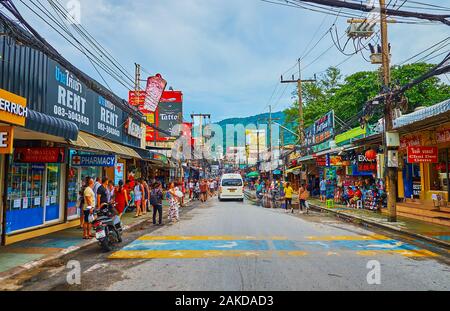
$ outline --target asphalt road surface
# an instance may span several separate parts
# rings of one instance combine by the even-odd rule
[[[174,291],[209,290],[218,291],[275,290],[279,291],[304,290],[450,290],[450,267],[448,263],[448,251],[384,232],[369,230],[341,221],[329,216],[317,214],[301,215],[287,213],[279,209],[268,209],[245,202],[220,202],[215,198],[204,204],[196,203],[183,211],[180,223],[157,227],[147,223],[132,232],[126,233],[123,245],[112,253],[105,254],[95,245],[50,266],[44,267],[25,277],[17,289],[28,290],[153,290]],[[81,266],[81,284],[67,284],[67,274],[71,271],[65,264],[70,260],[77,260]]]

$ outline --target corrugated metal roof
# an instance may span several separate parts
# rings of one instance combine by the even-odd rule
[[[400,117],[394,120],[394,128],[397,129],[407,125],[413,124],[413,123],[425,120],[427,119],[450,111],[450,99],[442,102],[438,104],[428,107]]]

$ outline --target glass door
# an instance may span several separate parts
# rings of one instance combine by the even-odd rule
[[[11,163],[9,168],[7,192],[6,221],[6,234],[42,225],[44,220],[43,197],[43,185],[45,168],[45,164],[25,164]]]
[[[67,220],[71,220],[79,218],[80,214],[79,203],[79,199],[80,195],[79,194],[81,187],[80,173],[80,169],[71,167],[68,173],[68,197],[67,216]]]
[[[61,183],[61,164],[47,164],[46,171],[46,186],[45,209],[45,223],[52,222],[61,218],[61,208],[60,195]]]

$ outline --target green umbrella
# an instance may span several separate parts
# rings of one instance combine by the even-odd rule
[[[250,178],[255,178],[259,177],[259,173],[257,172],[249,172],[251,173],[247,174],[247,177]]]

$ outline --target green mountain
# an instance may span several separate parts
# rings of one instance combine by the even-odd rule
[[[241,124],[245,127],[252,124],[256,125],[258,121],[260,125],[261,124],[268,124],[269,117],[269,113],[261,114],[247,117],[239,118],[232,118],[226,119],[216,123],[221,126],[224,136],[224,146],[226,139],[226,129],[227,125],[236,125]],[[280,119],[275,121],[274,121],[286,127],[292,131],[296,132],[295,127],[298,125],[294,124],[285,125],[286,114],[282,111],[272,113],[272,119]],[[280,128],[280,135],[283,135],[284,141],[284,145],[290,145],[295,144],[296,140],[296,136],[289,132]],[[267,145],[269,139],[267,136]],[[237,139],[235,136],[235,142]]]

